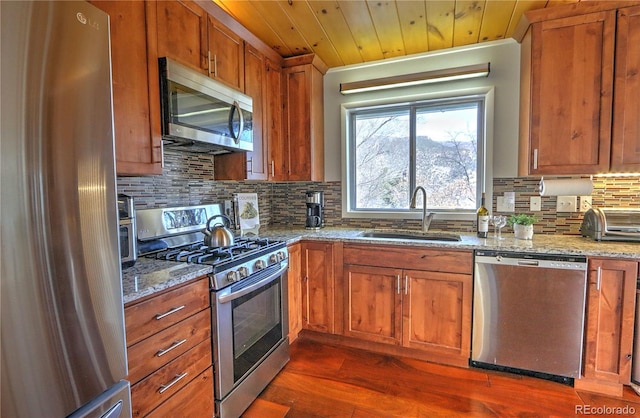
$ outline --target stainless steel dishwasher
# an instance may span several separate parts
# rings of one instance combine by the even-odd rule
[[[475,251],[474,294],[471,365],[481,367],[532,375],[569,384],[581,374],[587,280],[587,257],[493,251]]]

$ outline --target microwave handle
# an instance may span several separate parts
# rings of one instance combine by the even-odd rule
[[[229,130],[235,143],[238,144],[240,140],[240,136],[244,130],[244,116],[238,102],[234,101],[229,117]],[[239,128],[237,134],[233,130],[233,116],[235,111],[237,111],[239,116]]]

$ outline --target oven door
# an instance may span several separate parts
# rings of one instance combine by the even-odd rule
[[[214,357],[214,365],[217,371],[216,375],[215,396],[216,400],[222,400],[245,379],[287,338],[288,330],[287,295],[287,272],[288,265],[286,260],[258,272],[240,282],[212,294],[213,304],[212,325]]]

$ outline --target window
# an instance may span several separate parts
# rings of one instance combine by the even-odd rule
[[[399,212],[405,214],[410,211],[409,206],[412,192],[416,186],[423,186],[427,192],[427,206],[429,210],[440,214],[455,213],[475,213],[484,185],[485,125],[485,95],[476,95],[463,97],[354,108],[347,110],[347,188],[348,212],[364,214]],[[421,197],[419,193],[418,207],[422,206]]]

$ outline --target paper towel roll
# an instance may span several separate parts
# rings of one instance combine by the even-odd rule
[[[542,178],[539,184],[539,191],[541,196],[580,196],[591,195],[593,188],[593,183],[591,179],[562,179],[546,180]]]

